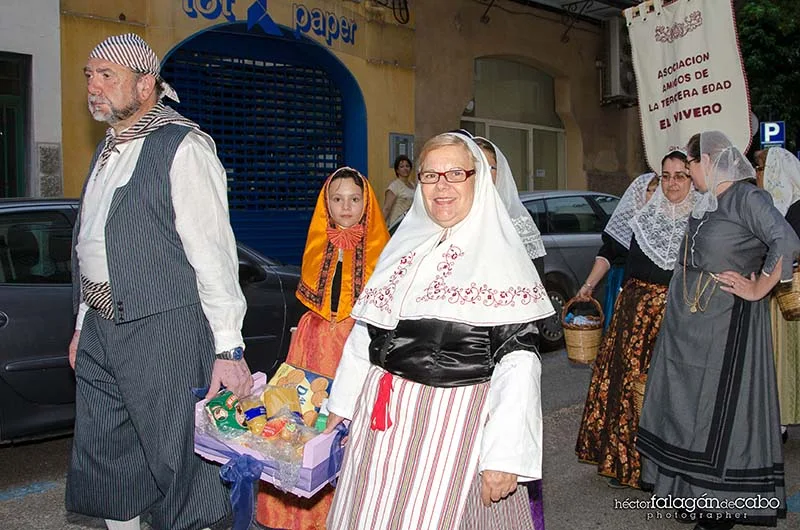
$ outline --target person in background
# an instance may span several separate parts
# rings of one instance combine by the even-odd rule
[[[533,261],[540,279],[544,277],[544,258],[546,252],[541,234],[530,213],[520,200],[517,186],[507,159],[497,145],[482,137],[472,137],[473,141],[480,147],[490,164],[492,180],[511,218],[512,222],[526,249],[528,256]],[[544,530],[542,480],[526,482],[528,490],[535,530]],[[465,131],[458,131],[464,134],[470,134]]]
[[[481,148],[490,164],[492,177],[498,192],[527,251],[529,258],[533,260],[540,278],[544,278],[544,257],[546,253],[540,231],[529,212],[522,203],[519,197],[518,189],[509,164],[501,150],[493,142],[481,137],[473,137],[473,141]]]
[[[627,188],[620,202],[615,209],[602,234],[602,244],[589,275],[577,294],[579,298],[588,299],[604,276],[608,273],[603,309],[605,317],[604,332],[608,329],[613,315],[617,297],[622,287],[628,250],[633,233],[630,221],[644,206],[649,201],[659,184],[659,177],[654,173],[646,173],[636,178]]]
[[[150,527],[159,530],[195,530],[210,526],[223,527],[232,509],[227,491],[220,480],[218,467],[193,454],[195,398],[189,388],[209,387],[207,397],[213,397],[223,385],[241,397],[253,387],[240,332],[247,305],[239,285],[237,249],[228,214],[227,177],[211,137],[162,102],[164,96],[178,102],[177,94],[160,76],[159,60],[146,42],[133,33],[107,38],[93,49],[84,68],[90,114],[110,126],[95,153],[83,191],[73,237],[73,284],[78,317],[68,356],[76,376],[76,417],[71,460],[66,482],[66,510],[104,519],[111,530],[139,530],[141,515],[150,514]]]
[[[613,317],[616,300],[622,288],[625,272],[626,255],[623,253],[618,255],[610,261],[610,268],[607,274],[606,281],[606,287],[603,300],[604,320],[603,332],[606,333]],[[659,179],[651,179],[648,184],[645,195],[645,203],[650,200],[659,185]],[[611,240],[606,236],[607,232],[603,232],[603,242],[611,244]]]
[[[395,222],[404,216],[411,206],[414,196],[414,185],[410,177],[413,165],[410,159],[405,155],[398,155],[394,162],[394,171],[396,176],[389,185],[385,193],[383,209],[383,215],[386,221],[387,226],[391,227]]]
[[[777,517],[785,517],[786,505],[779,413],[767,296],[778,282],[792,280],[792,263],[800,250],[800,239],[773,204],[769,194],[755,185],[755,170],[723,132],[710,131],[692,136],[687,146],[687,167],[698,195],[668,291],[667,307],[651,361],[636,445],[642,459],[642,481],[656,496],[689,499],[708,498],[731,504],[713,506],[709,512],[683,513],[698,518],[696,530],[732,528],[736,523],[775,525]],[[742,499],[762,499],[739,509]]]
[[[639,487],[640,463],[635,444],[639,415],[635,403],[635,382],[647,373],[654,344],[661,325],[665,307],[667,290],[696,196],[685,167],[686,157],[682,152],[674,151],[662,158],[660,182],[652,197],[629,217],[630,238],[626,247],[615,242],[605,247],[603,253],[612,261],[616,254],[626,256],[625,279],[614,310],[614,316],[601,344],[594,366],[576,446],[576,453],[580,461],[596,465],[599,474],[609,478],[609,487]],[[637,206],[631,198],[641,194],[641,188],[653,181],[647,174],[633,183],[616,210]],[[586,284],[577,295],[582,299],[589,299],[592,290]],[[597,259],[595,269],[607,269],[607,260]],[[596,283],[598,277],[590,275],[589,283]]]
[[[350,435],[328,523],[329,530],[405,528],[472,528],[478,530],[531,530],[533,522],[523,482],[541,478],[542,424],[540,381],[541,363],[533,342],[534,322],[555,312],[491,179],[489,164],[477,144],[462,135],[446,133],[430,139],[421,151],[416,196],[410,211],[383,251],[376,269],[351,314],[357,321],[347,341],[329,399],[328,432],[344,418],[351,418]]]
[[[389,237],[371,185],[358,171],[347,166],[336,170],[325,182],[319,195],[309,229],[302,263],[301,276],[296,295],[309,310],[301,317],[293,336],[286,362],[332,379],[340,360],[345,341],[355,322],[349,315],[353,304],[365,286]],[[274,486],[263,484],[258,497],[257,517],[260,523],[270,527],[291,530],[308,530],[323,529],[333,495],[333,488],[329,487],[308,500],[280,492]]]
[[[784,444],[788,438],[787,425],[800,423],[800,321],[788,321],[783,318],[777,300],[773,297],[770,306],[771,312],[772,332],[780,410],[782,437]],[[800,236],[800,162],[791,152],[779,147],[773,147],[766,150],[758,151],[755,155],[757,180],[759,185],[769,192],[778,211],[783,214],[796,233]]]

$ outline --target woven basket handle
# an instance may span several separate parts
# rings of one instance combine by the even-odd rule
[[[600,321],[603,322],[605,318],[601,305],[595,298],[583,299],[578,299],[577,297],[573,297],[565,304],[562,310],[561,319],[562,324],[564,322],[567,314],[570,307],[576,303],[584,303],[591,302],[599,313]]]

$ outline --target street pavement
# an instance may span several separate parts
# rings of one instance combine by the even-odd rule
[[[666,518],[667,512],[624,509],[619,506],[627,499],[647,499],[650,495],[637,490],[617,490],[607,487],[605,479],[597,475],[593,466],[579,463],[574,455],[574,446],[590,374],[589,368],[568,363],[564,351],[544,354],[542,383],[544,422],[544,475],[543,490],[546,530],[645,529],[689,530],[693,527]],[[71,442],[70,436],[57,439],[27,443],[14,446],[0,446],[0,529],[73,530],[105,528],[101,521],[65,513],[64,506],[65,474]],[[784,447],[787,487],[790,509],[787,519],[779,521],[777,529],[800,529],[800,425],[790,428],[790,439]],[[760,528],[753,526],[736,526],[743,530]]]

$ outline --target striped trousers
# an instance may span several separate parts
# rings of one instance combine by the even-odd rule
[[[67,477],[66,510],[91,516],[124,521],[149,512],[151,526],[157,530],[195,530],[207,527],[227,516],[231,510],[227,490],[219,478],[219,467],[204,461],[194,454],[193,445],[195,398],[189,388],[208,386],[213,360],[213,345],[211,332],[199,303],[118,325],[90,310],[85,317],[76,359],[76,418],[71,462]]]

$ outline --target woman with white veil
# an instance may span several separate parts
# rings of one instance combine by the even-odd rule
[[[544,257],[546,253],[539,228],[535,224],[530,213],[520,200],[516,182],[507,159],[503,153],[496,144],[482,137],[473,137],[473,141],[482,149],[491,165],[492,177],[499,195],[508,212],[513,224],[523,243],[530,258],[535,261]],[[543,277],[543,271],[539,269],[540,277]]]
[[[493,530],[533,530],[533,523],[522,483],[541,478],[542,428],[540,378],[541,362],[534,343],[534,322],[555,313],[544,288],[491,181],[489,164],[477,144],[458,134],[441,134],[426,142],[419,157],[418,186],[413,204],[379,258],[378,264],[350,314],[357,322],[345,345],[328,402],[328,432],[344,418],[351,418],[350,434],[327,526],[332,530],[422,528]]]
[[[490,165],[492,179],[499,195],[508,212],[515,229],[525,247],[528,257],[532,260],[540,278],[544,280],[544,257],[546,253],[540,231],[534,221],[530,213],[520,200],[516,182],[507,159],[503,153],[496,144],[482,137],[474,137],[470,136],[473,140],[482,150]],[[534,526],[535,530],[544,530],[542,480],[535,480],[527,483]],[[546,320],[557,320],[557,325],[560,326],[560,315],[556,314]],[[538,326],[541,335],[542,327]],[[466,135],[466,131],[458,131]]]
[[[774,297],[771,304],[772,326],[783,441],[787,441],[788,433],[786,425],[800,423],[800,322],[784,320],[777,303]],[[799,235],[800,233],[800,160],[787,150],[779,147],[773,147],[756,153],[758,179],[762,186],[772,196],[775,206]]]
[[[675,151],[666,154],[661,163],[661,174],[652,197],[647,200],[647,187],[653,174],[642,176],[633,182],[615,211],[615,216],[606,228],[615,239],[599,255],[592,270],[608,270],[609,261],[622,254],[625,258],[624,282],[615,306],[613,316],[594,362],[576,445],[576,454],[580,461],[596,466],[598,474],[608,478],[608,485],[614,488],[639,487],[641,468],[635,445],[639,416],[636,404],[636,384],[646,377],[652,353],[665,311],[666,295],[696,196],[685,167],[686,157],[683,152]]]
[[[770,326],[768,294],[778,282],[791,280],[793,260],[800,250],[800,239],[774,206],[768,193],[754,185],[755,171],[739,150],[718,130],[692,136],[687,147],[687,168],[700,195],[695,204],[668,291],[666,311],[652,357],[636,443],[643,462],[642,481],[656,496],[698,500],[697,509],[679,514],[697,522],[695,529],[730,529],[737,523],[774,525],[786,512],[783,457],[781,448],[778,405]],[[740,499],[762,499],[755,506]]]
[[[608,330],[611,322],[617,298],[621,290],[626,273],[625,268],[628,253],[633,234],[631,221],[649,201],[659,184],[659,176],[651,172],[640,175],[629,185],[606,225],[602,234],[602,245],[598,252],[591,270],[576,296],[580,299],[590,299],[599,284],[608,273],[603,303],[604,319],[604,332]]]

